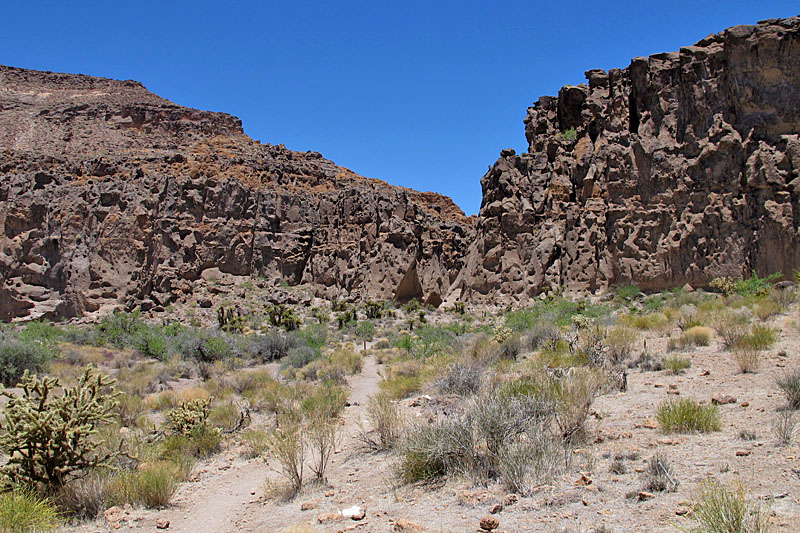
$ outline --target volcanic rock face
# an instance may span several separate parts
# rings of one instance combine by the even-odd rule
[[[448,298],[480,302],[525,300],[552,286],[587,291],[618,283],[632,282],[646,289],[662,289],[687,283],[703,287],[715,276],[782,271],[789,276],[800,264],[800,178],[800,18],[790,18],[731,28],[675,52],[635,58],[626,70],[587,71],[588,84],[563,87],[557,97],[541,97],[525,117],[529,153],[517,155],[508,149],[482,179],[483,203],[464,267]]]
[[[149,92],[135,82],[0,67],[0,319],[76,316],[88,311],[147,303],[149,307],[191,298],[208,269],[308,286],[320,297],[420,299],[438,305],[459,271],[471,222],[447,197],[397,187],[355,175],[312,152],[301,153],[253,141],[243,133],[239,119],[231,116],[180,107]]]

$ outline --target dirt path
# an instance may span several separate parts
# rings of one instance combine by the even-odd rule
[[[348,378],[349,402],[343,413],[339,444],[328,470],[328,486],[312,486],[292,502],[264,501],[264,479],[280,479],[274,464],[269,464],[259,458],[248,460],[241,456],[241,448],[234,446],[206,462],[198,464],[189,481],[180,487],[168,508],[161,510],[129,510],[121,524],[121,531],[155,530],[157,521],[169,520],[169,531],[181,533],[255,531],[269,530],[280,531],[293,523],[311,525],[320,511],[334,512],[344,506],[365,504],[356,474],[360,471],[357,436],[359,431],[359,423],[365,415],[365,405],[368,398],[379,391],[380,376],[377,363],[372,355],[367,355],[360,374]],[[302,517],[307,520],[298,520],[299,502],[307,500],[316,502],[320,510]],[[99,524],[87,524],[81,530],[96,531]],[[331,509],[323,509],[326,503]]]

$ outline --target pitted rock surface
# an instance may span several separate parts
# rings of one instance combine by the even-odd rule
[[[583,292],[629,282],[654,291],[687,284],[702,288],[715,276],[778,272],[790,275],[800,264],[800,243],[798,239],[800,180],[800,20],[796,17],[731,28],[674,52],[634,58],[628,68],[587,71],[588,84],[562,87],[557,97],[544,96],[529,109],[525,122],[529,152],[519,155],[508,149],[482,179],[483,201],[465,266],[447,299],[477,302],[523,302],[552,287]]]
[[[361,177],[313,152],[301,153],[255,141],[244,135],[239,118],[181,107],[151,93],[137,82],[0,67],[0,319],[77,316],[87,312],[146,304],[145,308],[186,300],[207,282],[202,273],[216,269],[224,274],[260,277],[291,285],[306,284],[320,297],[420,299],[438,306],[459,271],[471,222],[448,197],[388,185],[381,181]]]

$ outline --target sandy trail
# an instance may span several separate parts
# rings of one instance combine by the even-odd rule
[[[317,501],[331,487],[345,487],[337,493],[346,495],[326,502],[336,507],[343,501],[364,502],[356,497],[360,491],[353,476],[358,444],[355,439],[359,431],[359,423],[365,416],[365,405],[368,398],[379,391],[380,377],[376,360],[372,355],[367,355],[360,374],[348,377],[349,404],[344,410],[337,454],[332,458],[328,472],[329,486],[308,487],[294,502],[265,502],[263,496],[264,479],[279,479],[275,466],[260,459],[244,459],[236,446],[195,467],[190,482],[182,484],[168,508],[159,511],[131,510],[122,523],[122,531],[154,530],[158,520],[169,520],[169,531],[180,533],[258,531],[269,529],[280,531],[294,521],[299,502],[307,497]],[[83,529],[94,532],[98,529],[87,524]]]

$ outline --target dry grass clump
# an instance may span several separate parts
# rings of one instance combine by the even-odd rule
[[[671,323],[669,319],[663,312],[651,312],[653,313],[641,314],[625,314],[618,317],[617,321],[619,324],[642,330],[662,329],[666,327]]]
[[[604,341],[609,350],[609,358],[613,364],[621,364],[630,357],[635,346],[640,336],[635,330],[627,327],[613,327],[609,329]]]
[[[0,532],[24,532],[47,531],[54,529],[61,525],[63,521],[56,507],[50,499],[39,497],[33,491],[18,488],[0,494]]]
[[[795,369],[787,372],[776,380],[777,384],[784,394],[786,398],[788,408],[794,410],[800,409],[800,368]]]
[[[702,405],[692,399],[684,398],[675,400],[667,400],[660,405],[656,415],[656,419],[664,433],[688,433],[699,432],[703,433],[715,431],[720,431],[721,423],[718,407],[714,405]]]
[[[681,349],[686,349],[701,346],[709,346],[714,331],[711,328],[703,326],[692,326],[684,331],[678,339],[670,339],[668,345],[668,350]]]
[[[774,421],[773,422],[773,433],[780,444],[786,446],[791,445],[798,430],[796,417],[794,411],[786,409],[778,412]]]
[[[494,479],[501,482],[507,489],[522,494],[529,494],[535,483],[551,476],[560,463],[561,441],[553,431],[553,405],[549,401],[534,397],[492,393],[468,401],[464,413],[439,419],[432,423],[418,423],[409,430],[402,444],[398,475],[405,482],[425,481],[451,474],[464,474],[480,484]]]
[[[404,427],[404,421],[395,402],[385,393],[380,393],[368,398],[366,408],[368,421],[371,427],[371,431],[366,430],[362,425],[359,437],[362,442],[370,449],[378,451],[393,449]]]
[[[457,361],[446,368],[444,373],[433,382],[433,387],[443,394],[456,394],[464,396],[476,393],[480,388],[482,381],[484,369],[481,365],[471,362],[467,362]]]
[[[669,370],[674,374],[678,374],[682,372],[691,367],[692,363],[691,359],[687,357],[675,356],[664,358],[661,362],[661,366]]]
[[[741,373],[755,373],[760,364],[761,356],[759,351],[751,347],[742,345],[733,347],[731,351],[740,369]]]
[[[729,487],[720,484],[713,480],[707,480],[702,485],[694,503],[693,510],[690,516],[695,523],[694,527],[689,531],[699,533],[766,533],[770,531],[769,522],[769,512],[759,504],[748,500],[743,484],[738,482]]]
[[[672,467],[665,453],[656,453],[648,462],[644,475],[644,490],[652,492],[673,492],[677,490],[679,483]]]
[[[739,312],[734,312],[726,309],[716,313],[712,321],[712,325],[722,339],[726,350],[734,346],[738,345],[748,332],[748,327],[749,319],[746,314]]]

